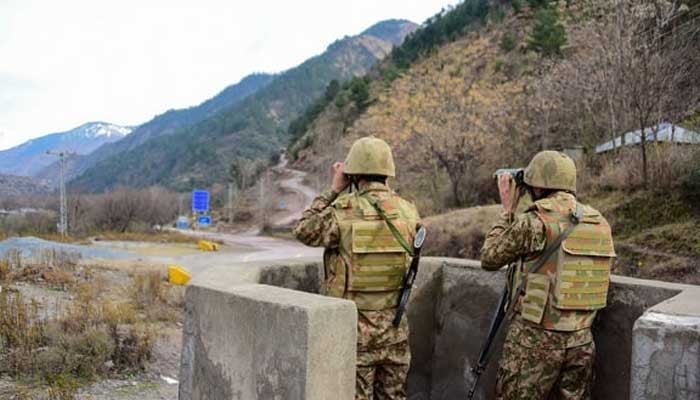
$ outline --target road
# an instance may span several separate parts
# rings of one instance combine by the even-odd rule
[[[277,182],[282,191],[289,194],[284,198],[286,211],[281,215],[274,216],[276,219],[272,222],[274,226],[286,227],[291,225],[299,219],[305,207],[309,205],[313,199],[317,196],[317,191],[303,183],[307,174],[305,172],[289,168],[286,154],[282,154],[280,158],[280,163],[273,168],[279,173],[285,177]]]

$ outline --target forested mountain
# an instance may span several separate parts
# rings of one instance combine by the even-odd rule
[[[596,145],[628,132],[652,132],[668,122],[700,132],[700,1],[630,0],[557,1],[553,0],[465,0],[456,7],[434,16],[369,74],[328,91],[290,125],[290,134],[297,138],[289,149],[296,167],[311,172],[310,181],[326,182],[330,163],[343,159],[353,140],[370,133],[390,142],[397,162],[397,178],[389,184],[402,195],[415,200],[423,216],[460,209],[425,220],[432,232],[428,252],[437,255],[477,258],[486,233],[501,208],[484,206],[499,201],[492,173],[498,168],[525,166],[536,152],[543,149],[568,150],[576,159],[578,170],[577,199],[601,210],[612,225],[618,257],[614,271],[619,274],[700,284],[700,242],[691,233],[700,230],[700,145],[656,144],[647,136],[602,155],[595,152]]]
[[[323,92],[330,80],[343,80],[366,73],[379,60],[388,55],[393,46],[417,26],[409,21],[392,20],[382,22],[370,28],[364,33],[336,41],[327,48],[325,52],[308,60],[296,67],[279,74],[266,86],[237,104],[227,107],[189,126],[184,127],[165,137],[155,137],[127,151],[121,152],[98,163],[72,182],[73,187],[96,191],[106,190],[117,185],[123,185],[139,187],[157,184],[184,190],[217,182],[225,182],[228,178],[229,166],[236,160],[261,160],[275,153],[290,142],[286,125]]]
[[[201,104],[183,109],[172,109],[135,128],[129,136],[123,139],[103,146],[93,152],[83,156],[71,157],[67,164],[67,175],[69,179],[79,175],[99,162],[121,153],[132,149],[152,138],[171,134],[186,126],[190,126],[206,118],[210,117],[225,108],[234,105],[267,85],[275,76],[271,74],[256,73],[245,77],[239,82],[229,86],[212,98],[205,101]],[[39,178],[56,181],[57,165],[52,165],[36,173]]]
[[[89,154],[104,144],[114,142],[123,138],[131,132],[132,128],[117,125],[103,122],[90,122],[65,132],[54,133],[30,140],[18,146],[0,152],[0,173],[24,176],[35,176],[44,168],[56,161],[56,157],[45,153],[50,150],[59,151],[66,151],[82,155]]]
[[[641,117],[649,127],[666,120],[690,127],[700,119],[698,23],[699,0],[671,3],[658,0],[625,0],[616,5],[604,0],[577,2],[546,0],[511,1],[467,0],[438,14],[411,35],[371,74],[347,83],[328,98],[321,98],[290,126],[296,141],[289,149],[298,167],[325,177],[330,162],[342,159],[353,140],[372,133],[387,140],[394,148],[400,164],[397,186],[405,193],[413,195],[427,212],[440,212],[448,208],[482,204],[494,200],[495,193],[491,175],[496,168],[523,165],[538,149],[582,146],[596,172],[603,168],[602,158],[595,158],[594,146],[624,132],[639,129]],[[647,153],[648,171],[670,171],[665,156]],[[626,183],[639,186],[643,173],[641,157],[621,162],[636,168]],[[652,156],[657,157],[658,168],[652,167]],[[645,41],[664,40],[649,47]]]

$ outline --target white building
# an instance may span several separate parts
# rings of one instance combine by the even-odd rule
[[[657,126],[645,129],[646,142],[669,142],[683,144],[700,144],[700,133],[688,130],[678,125],[674,125],[667,122],[663,122]],[[619,136],[614,139],[596,146],[596,153],[604,153],[622,146],[622,136]],[[635,145],[641,143],[642,138],[640,133],[641,130],[624,133],[624,146]]]

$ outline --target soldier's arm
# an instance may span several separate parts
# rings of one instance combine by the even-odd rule
[[[328,248],[334,248],[338,246],[339,242],[339,228],[333,214],[331,205],[338,195],[338,194],[331,189],[327,189],[314,199],[309,207],[302,213],[302,217],[294,229],[293,234],[298,240],[307,245],[316,247],[321,246]]]
[[[544,224],[531,212],[520,214],[514,218],[512,214],[504,212],[488,233],[481,251],[481,266],[487,270],[497,270],[504,266],[535,253],[541,252],[546,247],[546,237]]]

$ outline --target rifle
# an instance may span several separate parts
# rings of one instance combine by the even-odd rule
[[[413,247],[412,260],[408,271],[404,279],[403,286],[399,298],[399,304],[392,324],[396,327],[399,326],[410,296],[413,284],[417,275],[420,258],[420,252],[426,236],[427,231],[422,225],[417,232],[414,240]]]
[[[474,381],[467,397],[470,400],[473,398],[480,378],[488,363],[491,347],[495,338],[499,332],[507,313],[509,301],[509,279],[507,279],[497,308],[492,318],[487,338],[486,339],[482,346],[476,366],[472,367],[471,371],[474,375]]]
[[[478,383],[480,377],[487,365],[492,343],[500,331],[503,324],[504,319],[509,318],[513,311],[518,299],[515,295],[511,302],[510,295],[509,284],[511,280],[511,275],[509,272],[506,282],[504,290],[495,313],[492,319],[489,331],[486,340],[483,345],[476,365],[471,370],[474,375],[474,381],[467,397],[468,400],[472,399],[475,393]],[[543,254],[536,263],[529,268],[526,274],[521,275],[516,294],[518,296],[524,292],[526,282],[525,277],[528,273],[533,273],[541,268],[544,264],[561,245],[563,241],[567,238],[578,224],[582,216],[582,210],[578,202],[574,211],[571,216],[571,223],[559,236],[556,241],[546,248]]]
[[[420,258],[420,252],[427,233],[426,229],[422,226],[417,230],[412,249],[406,240],[388,217],[385,212],[379,204],[377,200],[370,196],[365,196],[365,198],[375,209],[380,217],[387,225],[392,234],[395,238],[408,254],[412,256],[411,264],[407,273],[404,279],[403,286],[399,298],[399,303],[396,314],[392,323],[396,327],[398,327],[403,315],[410,296],[411,290],[417,274]]]

